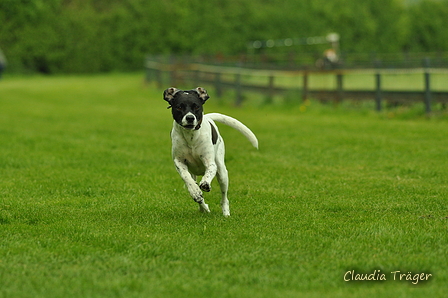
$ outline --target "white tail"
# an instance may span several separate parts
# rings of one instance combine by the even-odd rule
[[[222,123],[231,127],[237,130],[243,134],[251,143],[254,147],[258,149],[258,141],[256,137],[252,131],[249,128],[239,121],[231,117],[222,114],[216,113],[210,113],[205,115],[210,118],[214,121],[216,121]]]

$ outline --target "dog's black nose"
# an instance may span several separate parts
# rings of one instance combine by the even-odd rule
[[[190,123],[194,122],[195,118],[193,115],[187,115],[186,118],[185,118],[188,123]]]

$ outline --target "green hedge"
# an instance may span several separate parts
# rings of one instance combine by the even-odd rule
[[[0,45],[8,59],[10,72],[68,73],[118,71],[141,69],[144,55],[165,53],[178,54],[238,54],[246,51],[246,44],[249,40],[323,35],[337,31],[341,37],[341,46],[346,52],[442,51],[448,51],[448,17],[448,6],[446,1],[422,1],[408,6],[402,0],[305,0],[301,1],[293,0],[209,0],[171,0],[159,1],[137,0],[0,0]],[[295,49],[302,52],[308,49]]]

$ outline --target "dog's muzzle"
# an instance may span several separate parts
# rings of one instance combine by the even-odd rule
[[[194,114],[188,113],[190,114],[185,115],[182,120],[182,127],[192,130],[192,129],[196,129],[196,130],[200,128],[200,122],[198,122],[196,116],[192,115]]]

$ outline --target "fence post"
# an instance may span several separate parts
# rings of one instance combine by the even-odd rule
[[[274,81],[275,77],[271,74],[269,77],[268,88],[268,92],[267,103],[272,103],[274,95]]]
[[[302,100],[305,101],[308,99],[308,87],[309,89],[308,82],[308,73],[306,70],[303,75],[303,79],[302,96]]]
[[[176,69],[174,65],[171,65],[170,68],[169,72],[170,78],[170,85],[173,86],[177,86],[177,76]]]
[[[343,74],[339,72],[337,74],[336,80],[337,78],[337,102],[341,102],[343,98]]]
[[[376,92],[375,97],[376,105],[376,109],[379,113],[381,111],[382,107],[381,101],[382,101],[381,83],[381,75],[378,71],[375,75],[376,79]]]
[[[242,96],[241,79],[241,75],[242,74],[238,73],[236,74],[235,75],[235,85],[236,99],[236,103],[235,101],[236,106],[240,106],[242,102]]]
[[[194,70],[193,71],[193,85],[196,87],[200,86],[200,70],[198,69]]]
[[[424,60],[425,74],[424,72],[425,86],[425,94],[424,98],[425,106],[425,110],[428,115],[431,111],[431,96],[430,77],[429,67],[430,65],[430,58],[425,58]]]
[[[380,64],[380,63],[377,59],[375,62],[375,65],[377,69],[377,71],[375,75],[376,83],[376,92],[375,97],[376,105],[376,109],[379,113],[381,111],[382,107],[381,101],[382,101],[381,82],[381,74],[379,70]]]
[[[217,97],[220,98],[222,97],[222,93],[221,78],[221,73],[217,72],[216,74],[215,72],[215,88]]]
[[[160,89],[163,88],[164,83],[163,80],[164,72],[163,67],[164,69],[164,64],[160,62],[160,57],[157,57],[153,60],[158,63],[154,70],[154,74],[156,78],[157,83],[157,87]]]
[[[148,64],[147,62],[149,61],[149,57],[146,57],[145,60],[145,82],[146,84],[150,83],[152,75],[152,69],[146,64]]]
[[[168,58],[168,63],[166,66],[166,75],[168,80],[168,84],[171,86],[176,87],[175,77],[176,73],[175,75],[176,60],[176,56],[172,55],[171,54]]]

